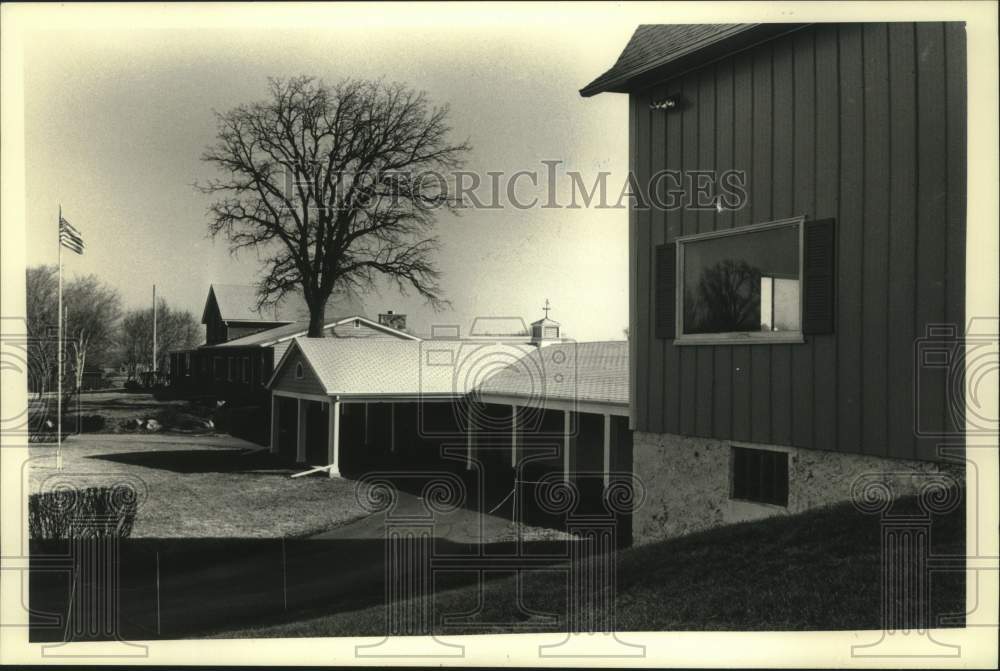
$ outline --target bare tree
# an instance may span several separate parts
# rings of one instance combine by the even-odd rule
[[[152,308],[129,310],[122,320],[118,341],[120,359],[125,367],[127,380],[137,380],[140,370],[150,370],[152,362],[152,333],[153,319]],[[202,339],[202,329],[196,316],[188,311],[172,309],[162,297],[157,301],[157,370],[167,370],[169,359],[169,353],[173,350],[194,348],[200,344]]]
[[[53,332],[57,324],[57,282],[57,267],[53,265],[41,265],[28,268],[26,276],[26,309],[28,340],[28,376],[29,388],[40,396],[46,392],[55,382],[57,354],[55,338]]]
[[[760,330],[760,283],[761,271],[742,260],[725,259],[712,266],[702,270],[695,295],[689,290],[686,294],[684,305],[685,313],[684,318],[685,330],[695,333]]]
[[[309,337],[322,337],[326,301],[334,290],[372,288],[379,277],[391,280],[403,294],[413,288],[437,309],[447,303],[438,284],[439,274],[432,257],[439,243],[431,233],[438,208],[454,212],[460,206],[442,173],[460,166],[469,144],[449,141],[448,106],[432,107],[425,94],[401,84],[346,79],[332,87],[308,77],[270,81],[270,97],[264,101],[238,107],[217,115],[217,141],[201,158],[228,176],[199,185],[200,190],[220,198],[210,207],[210,234],[228,237],[231,253],[253,248],[263,262],[266,276],[258,288],[258,307],[275,302],[300,287],[310,311]]]
[[[66,315],[63,326],[64,370],[63,388],[66,396],[71,397],[82,384],[84,371],[88,362],[99,363],[114,348],[117,323],[121,314],[121,301],[118,292],[93,275],[74,278],[65,284],[63,295]],[[56,332],[58,321],[57,266],[28,267],[26,277],[27,317],[29,337],[29,383],[37,393],[41,394],[55,386],[57,375],[58,347]]]
[[[121,314],[121,300],[117,291],[102,282],[94,274],[72,280],[64,288],[64,303],[67,312],[64,324],[64,336],[70,345],[68,349],[71,353],[70,366],[74,376],[74,389],[81,389],[84,372],[89,358],[92,363],[99,362],[113,350],[116,331]]]

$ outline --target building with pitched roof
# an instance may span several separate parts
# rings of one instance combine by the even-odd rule
[[[585,97],[608,92],[628,94],[630,167],[640,201],[629,208],[631,422],[634,429],[636,472],[643,476],[648,499],[635,516],[636,537],[647,540],[849,500],[866,487],[914,494],[929,482],[955,484],[942,441],[962,442],[965,417],[962,389],[963,362],[944,353],[965,334],[966,240],[966,35],[963,23],[672,25],[640,25],[613,66],[579,91]]]
[[[574,342],[548,330],[543,337],[493,338],[484,337],[419,340],[292,339],[267,385],[271,392],[271,450],[289,460],[329,473],[330,477],[353,476],[370,469],[405,468],[449,468],[478,473],[483,498],[491,503],[516,489],[521,497],[531,500],[535,493],[523,491],[545,482],[573,487],[583,503],[598,508],[611,481],[631,477],[631,435],[629,431],[628,347],[626,342]],[[533,325],[543,327],[558,323],[544,318]]]
[[[257,308],[256,290],[249,286],[212,284],[206,299],[202,321],[206,328],[206,344],[194,349],[171,352],[171,387],[177,394],[215,397],[232,405],[269,407],[269,395],[265,386],[273,371],[274,362],[278,361],[292,339],[308,332],[308,308],[298,294],[290,294],[277,304],[261,310]],[[382,314],[377,322],[366,317],[360,299],[352,293],[331,297],[326,310],[325,337],[340,339],[389,339],[418,340],[412,334],[384,323]],[[405,326],[405,315],[389,315],[393,324]],[[266,442],[266,431],[256,437]],[[252,431],[247,437],[255,437]]]

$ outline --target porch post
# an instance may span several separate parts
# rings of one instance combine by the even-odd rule
[[[297,462],[302,463],[306,462],[306,413],[304,409],[305,401],[301,398],[297,398],[297,431],[296,456]]]
[[[271,398],[271,416],[270,449],[270,453],[277,453],[279,450],[279,434],[278,399],[276,395],[272,393]]]
[[[330,478],[335,478],[340,477],[339,464],[339,452],[340,444],[339,437],[340,425],[341,403],[339,399],[330,401],[328,428],[328,461],[330,467],[328,473]]]
[[[603,477],[604,487],[607,488],[610,483],[611,457],[611,414],[605,413],[603,417],[604,421],[603,464]]]
[[[472,414],[470,409],[467,414],[466,421],[467,454],[466,465],[466,470],[471,470],[472,466],[472,458],[475,439],[475,427],[474,427]]]
[[[369,406],[368,402],[363,402],[363,444],[368,447],[369,444]]]
[[[395,403],[391,401],[390,406],[390,452],[394,454],[396,450],[395,439],[396,435],[395,426]]]
[[[511,405],[512,412],[511,423],[511,467],[516,469],[517,463],[517,432],[518,428],[517,419],[517,405]]]
[[[569,483],[572,479],[572,472],[575,455],[571,455],[571,425],[572,419],[570,410],[563,411],[564,417],[564,432],[563,436],[564,460],[564,482]]]

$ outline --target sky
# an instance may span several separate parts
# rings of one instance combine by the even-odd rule
[[[65,276],[94,273],[119,290],[126,307],[148,307],[153,288],[174,306],[200,314],[211,282],[255,284],[261,270],[253,253],[231,257],[225,239],[208,238],[207,197],[192,185],[217,173],[199,157],[217,130],[213,113],[266,97],[267,78],[308,74],[332,83],[344,77],[383,78],[425,90],[433,102],[450,104],[454,140],[468,139],[473,146],[466,168],[475,172],[543,170],[542,160],[560,160],[590,183],[600,171],[609,171],[613,194],[626,177],[628,144],[627,97],[614,93],[583,99],[577,91],[613,64],[638,22],[607,5],[573,13],[550,7],[539,11],[523,5],[487,13],[483,6],[431,5],[418,10],[358,5],[275,21],[208,18],[199,26],[172,21],[47,28],[32,33],[24,55],[27,264],[55,263],[57,209],[84,234],[86,255],[65,255]],[[465,332],[476,317],[522,317],[527,323],[541,317],[546,298],[567,336],[580,340],[621,339],[628,320],[626,209],[519,209],[508,206],[498,210],[467,210],[457,217],[442,212],[436,230],[442,244],[437,260],[450,310],[436,313],[417,296],[404,297],[390,286],[363,298],[370,316],[389,309],[406,313],[411,329],[426,333],[433,324],[459,324]],[[560,199],[568,199],[568,180],[559,179]]]

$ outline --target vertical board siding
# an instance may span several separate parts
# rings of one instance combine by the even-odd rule
[[[628,291],[630,321],[628,339],[628,344],[630,363],[638,361],[638,345],[639,335],[636,328],[636,319],[642,302],[637,298],[642,282],[649,282],[651,278],[639,278],[638,273],[639,242],[638,237],[637,217],[638,213],[636,207],[628,207],[628,234],[629,274]],[[639,122],[637,114],[638,104],[637,96],[631,95],[629,99],[629,158],[628,162],[630,175],[639,175],[637,160],[638,147],[637,132]],[[635,429],[642,425],[637,408],[641,396],[638,392],[638,383],[640,376],[636,374],[633,363],[629,381],[630,398],[629,419],[629,429]],[[646,374],[642,374],[643,384],[647,383]],[[665,372],[663,379],[669,379]]]
[[[661,165],[667,152],[666,134],[666,116],[661,114],[651,115],[651,135],[650,168]],[[662,432],[666,430],[662,411],[664,391],[664,384],[651,384],[649,390],[648,404],[650,416],[649,425],[653,431]],[[663,380],[664,370],[664,339],[654,339],[651,345],[649,361],[651,380]],[[660,208],[653,208],[650,213],[651,243],[655,247],[664,243],[666,231],[665,212]],[[662,181],[651,186],[651,192],[654,187],[658,193],[649,193],[656,203],[667,185]],[[661,99],[668,95],[666,86],[655,89],[653,99]],[[653,295],[656,295],[657,287],[652,286]]]
[[[717,168],[722,171],[733,169],[734,131],[734,88],[733,63],[731,59],[716,66],[715,121],[716,140],[715,144]],[[712,411],[713,435],[720,438],[730,438],[732,413],[731,409],[732,387],[732,351],[730,347],[722,346],[714,348],[712,395]],[[732,210],[726,209],[716,217],[716,230],[728,229],[732,227],[734,214]]]
[[[699,154],[697,170],[702,171],[716,173],[716,128],[715,124],[716,110],[716,72],[713,66],[702,70],[699,78],[698,131],[698,148]],[[696,411],[695,434],[704,437],[710,437],[713,432],[713,414],[714,352],[712,347],[697,348],[695,365],[696,373]],[[714,208],[702,209],[698,209],[698,231],[702,233],[715,230],[716,212]]]
[[[816,135],[815,177],[817,189],[815,206],[817,219],[835,219],[835,231],[839,227],[840,185],[839,181],[840,159],[839,145],[840,141],[839,89],[828,82],[839,82],[839,28],[836,24],[821,26],[816,29],[815,47]],[[837,339],[833,334],[813,337],[813,380],[825,383],[813,384],[814,413],[813,418],[815,447],[828,450],[836,449],[838,442],[837,400],[839,384],[837,376]]]
[[[682,114],[666,115],[666,168],[671,171],[680,170],[683,165],[682,149],[683,145]],[[666,431],[675,434],[680,432],[680,385],[665,385],[663,404],[663,409]],[[664,340],[664,380],[670,379],[675,380],[680,379],[680,349],[673,347],[671,342]],[[677,208],[672,208],[665,213],[666,239],[672,240],[682,234],[681,211]],[[679,84],[669,89],[674,93],[678,92]]]
[[[889,237],[892,251],[888,272],[888,320],[890,325],[888,344],[892,351],[913,351],[915,298],[912,285],[915,276],[916,232],[915,192],[916,188],[916,149],[918,142],[916,131],[916,69],[914,24],[905,23],[889,25],[889,114],[893,121],[889,134],[890,190],[891,210],[889,218]],[[888,378],[893,381],[893,392],[888,396],[889,450],[890,454],[907,454],[914,458],[913,360],[900,356],[887,358]]]
[[[863,119],[865,174],[864,213],[863,217],[862,318],[864,341],[861,360],[864,400],[862,412],[862,449],[865,454],[886,455],[887,380],[886,371],[887,322],[886,317],[888,283],[885,270],[892,261],[889,251],[890,198],[886,197],[890,187],[889,164],[889,108],[887,24],[864,24],[862,32],[864,63],[864,115]]]
[[[816,184],[815,172],[816,158],[815,98],[817,85],[815,78],[815,31],[805,31],[792,35],[789,41],[793,43],[793,160],[794,169],[793,210],[796,215],[803,214],[815,220]],[[792,444],[804,445],[813,443],[813,412],[814,404],[813,347],[788,346],[791,350],[793,375],[791,400]]]
[[[840,217],[837,223],[838,235],[837,319],[836,330],[837,345],[838,413],[841,446],[850,446],[853,451],[861,448],[861,412],[863,400],[861,378],[861,355],[863,347],[863,335],[861,325],[862,281],[860,261],[863,257],[864,137],[862,133],[864,104],[863,92],[862,29],[858,24],[840,25],[840,120],[841,126]]]
[[[699,88],[697,73],[684,77],[682,84],[682,98],[685,102],[681,110],[682,132],[681,158],[684,170],[697,170],[699,157]],[[682,392],[680,399],[680,433],[688,435],[695,435],[698,378],[696,350],[691,348],[680,348],[680,376]],[[698,211],[693,208],[682,208],[681,213],[681,229],[685,235],[698,233]]]
[[[794,198],[795,175],[794,148],[795,130],[793,113],[795,109],[794,52],[795,43],[791,40],[781,40],[774,44],[773,61],[773,116],[774,120],[773,139],[773,218],[783,218],[796,216]],[[794,348],[788,344],[771,347],[771,442],[785,446],[792,443],[793,365],[792,361]]]
[[[753,223],[754,200],[753,195],[756,179],[752,172],[753,148],[753,128],[748,117],[748,111],[752,110],[754,81],[753,62],[749,57],[734,59],[734,108],[733,112],[734,134],[734,168],[746,174],[745,188],[747,192],[748,202],[734,213],[733,226],[737,227]],[[750,413],[750,381],[749,368],[750,352],[748,346],[734,346],[732,350],[731,374],[732,372],[731,429],[732,439],[747,441],[751,438]]]
[[[774,187],[772,155],[773,143],[773,46],[769,43],[755,50],[753,56],[753,89],[751,115],[752,139],[752,158],[749,169],[754,178],[751,185],[751,204],[754,221],[765,221],[773,219],[772,196]],[[770,442],[771,430],[771,347],[751,347],[750,352],[750,378],[751,396],[749,425],[751,429],[751,441],[763,443]]]
[[[635,327],[638,346],[639,360],[648,362],[654,350],[655,336],[651,327],[652,309],[654,298],[652,278],[654,273],[650,251],[654,249],[651,239],[650,220],[651,212],[649,208],[639,208],[636,217],[636,231],[638,243],[637,271],[639,298],[646,309],[640,309]],[[636,107],[637,126],[636,133],[636,161],[638,174],[647,176],[651,174],[650,113],[649,107],[650,95],[639,96]],[[639,379],[639,397],[634,401],[640,426],[655,430],[652,420],[649,410],[649,387],[652,382],[645,372]]]
[[[967,179],[966,146],[967,86],[965,78],[966,48],[964,24],[948,23],[945,27],[946,100],[947,174],[948,178],[947,219],[946,297],[947,301],[946,323],[954,325],[959,333],[965,333],[967,322],[965,311],[966,272],[965,265],[966,235],[966,189]],[[952,437],[965,431],[965,398],[960,394],[952,395],[953,388],[945,391],[948,412],[944,429]],[[965,388],[964,380],[956,386],[960,390]]]
[[[927,326],[944,324],[946,320],[946,295],[945,286],[947,235],[947,192],[946,97],[944,43],[944,25],[939,23],[917,23],[915,35],[918,69],[917,74],[918,136],[917,159],[917,214],[916,333],[918,338],[927,336]],[[919,388],[917,399],[921,425],[932,431],[943,431],[946,406],[947,375],[944,368],[921,368],[916,379]],[[932,458],[936,450],[936,439],[918,440],[917,453],[918,458]]]
[[[926,335],[926,326],[947,323],[964,328],[965,256],[965,29],[963,24],[826,24],[804,28],[632,96],[634,164],[640,184],[661,170],[745,170],[748,200],[743,207],[721,212],[688,208],[633,213],[634,304],[632,314],[636,429],[920,459],[934,458],[934,440],[918,440],[914,428],[953,429],[959,424],[942,372],[914,370],[914,340]],[[837,265],[835,333],[808,337],[803,345],[675,346],[672,340],[656,339],[650,327],[653,247],[682,235],[737,227],[796,215],[836,219]],[[680,94],[681,104],[672,112],[649,112],[650,95]]]

